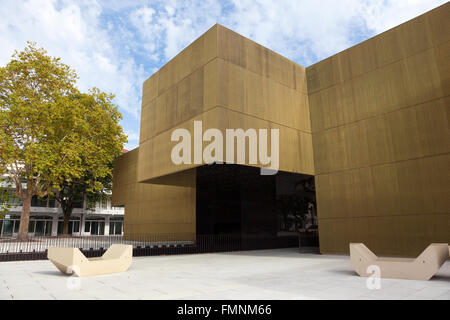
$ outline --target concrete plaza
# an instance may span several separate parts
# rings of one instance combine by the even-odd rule
[[[439,299],[450,300],[450,261],[446,262],[437,275],[428,281],[381,279],[381,289],[367,289],[366,278],[358,277],[351,267],[348,255],[330,255],[299,254],[296,249],[278,249],[224,253],[142,257],[133,258],[133,263],[128,272],[84,278],[63,275],[48,261],[0,262],[0,299],[196,299]]]

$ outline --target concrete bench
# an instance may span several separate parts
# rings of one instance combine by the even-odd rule
[[[350,256],[352,266],[359,276],[367,277],[373,275],[367,272],[369,266],[379,266],[381,278],[392,278],[418,280],[428,280],[437,273],[440,268],[449,257],[449,247],[447,243],[432,243],[416,258],[382,258],[378,257],[362,243],[350,243]]]
[[[95,258],[86,258],[82,252],[78,248],[58,247],[49,247],[47,257],[60,271],[66,274],[75,274],[80,277],[104,274],[127,271],[130,266],[132,261],[132,245],[112,244],[108,250],[101,257]]]

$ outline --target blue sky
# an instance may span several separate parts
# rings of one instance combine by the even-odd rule
[[[395,26],[446,2],[442,0],[275,0],[240,0],[205,0],[201,1],[153,0],[0,0],[0,65],[6,65],[15,50],[23,50],[27,40],[36,42],[48,50],[50,55],[57,56],[76,70],[79,76],[78,86],[85,91],[94,86],[116,95],[115,101],[123,115],[122,125],[129,138],[127,149],[135,148],[139,142],[139,126],[142,83],[180,51],[217,22],[281,54],[305,67]]]

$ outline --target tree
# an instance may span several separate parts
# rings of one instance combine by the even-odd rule
[[[76,86],[77,75],[70,67],[62,63],[59,58],[50,57],[44,49],[40,48],[34,43],[30,43],[22,52],[15,52],[10,62],[4,67],[0,68],[0,171],[8,172],[8,179],[14,183],[16,196],[23,199],[21,218],[18,238],[23,241],[27,240],[31,200],[33,196],[43,197],[59,190],[62,184],[69,183],[84,176],[88,167],[94,174],[92,188],[100,187],[95,179],[106,175],[110,172],[101,161],[97,161],[96,157],[109,159],[111,150],[116,151],[126,140],[118,121],[122,118],[116,106],[111,103],[113,97],[95,88],[88,94],[80,93]],[[27,186],[22,188],[22,181]],[[110,135],[116,138],[111,140]]]
[[[74,165],[80,166],[77,171],[83,173],[78,177],[65,177],[60,181],[59,190],[56,194],[56,199],[61,205],[64,217],[63,228],[63,234],[68,234],[68,226],[74,203],[83,201],[86,195],[88,203],[93,203],[108,191],[111,187],[113,162],[116,157],[120,155],[126,138],[118,122],[122,118],[116,107],[112,102],[113,96],[103,93],[98,89],[94,87],[89,94],[84,94],[76,97],[84,108],[83,119],[88,130],[88,134],[80,138],[80,142],[83,146],[80,152],[80,161]]]
[[[69,228],[69,221],[72,213],[73,207],[75,203],[82,202],[84,199],[86,189],[84,184],[82,184],[75,182],[70,182],[64,181],[60,183],[59,190],[56,192],[55,199],[60,203],[63,214],[63,234],[66,235],[69,233],[68,226]]]
[[[0,187],[0,219],[3,219],[5,214],[9,211],[10,207],[9,203],[8,202],[10,198],[9,190],[8,189],[4,187]],[[1,184],[1,179],[0,182]]]
[[[69,232],[69,222],[72,212],[75,203],[84,202],[86,199],[86,209],[95,210],[95,204],[111,191],[112,183],[112,174],[107,174],[106,176],[97,178],[97,188],[92,188],[93,182],[92,176],[88,173],[84,178],[74,180],[70,183],[66,181],[61,184],[59,189],[54,198],[61,204],[64,218],[63,223],[63,234],[67,235]],[[112,161],[110,166],[112,169]]]

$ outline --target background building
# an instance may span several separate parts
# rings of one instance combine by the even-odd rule
[[[69,232],[73,235],[121,235],[123,232],[123,222],[124,208],[111,206],[111,197],[107,196],[101,201],[97,203],[93,211],[85,209],[85,204],[81,203],[75,205],[69,224]],[[29,236],[54,236],[62,234],[63,218],[62,211],[58,204],[55,200],[33,198],[30,213]],[[22,208],[19,199],[15,198],[10,200],[11,210],[5,215],[4,219],[0,219],[0,237],[7,237],[16,236],[19,230],[20,216]]]
[[[83,202],[77,203],[74,206],[69,224],[69,234],[81,236],[94,235],[123,235],[123,222],[124,210],[123,206],[113,206],[111,200],[111,194],[104,194],[106,195],[91,208],[87,210],[88,206],[86,196]],[[56,236],[62,234],[63,224],[63,217],[62,210],[58,202],[50,197],[46,197],[42,199],[35,196],[32,199],[30,213],[29,236]],[[22,200],[12,196],[9,200],[10,209],[3,219],[0,219],[0,237],[6,237],[17,236],[22,208]],[[123,149],[122,153],[128,152],[128,150]],[[13,195],[13,188],[9,191]],[[25,182],[22,188],[26,188]]]
[[[125,205],[124,237],[132,239],[142,235],[157,233],[172,233],[181,238],[193,237],[197,234],[231,234],[280,238],[286,236],[280,216],[289,216],[295,205],[307,198],[316,203],[321,253],[346,253],[350,242],[364,242],[378,254],[416,256],[431,242],[450,242],[450,131],[450,2],[427,13],[311,66],[305,68],[219,25],[214,26],[143,83],[140,141],[138,148],[120,157],[116,162],[113,186],[113,205]],[[217,128],[223,131],[227,128],[276,128],[280,130],[280,173],[275,176],[260,176],[255,164],[246,166],[192,164],[178,166],[171,162],[171,132],[176,128],[193,129],[194,120],[202,120],[204,129]],[[283,206],[285,196],[295,199],[290,206]],[[309,184],[314,195],[297,187]]]

